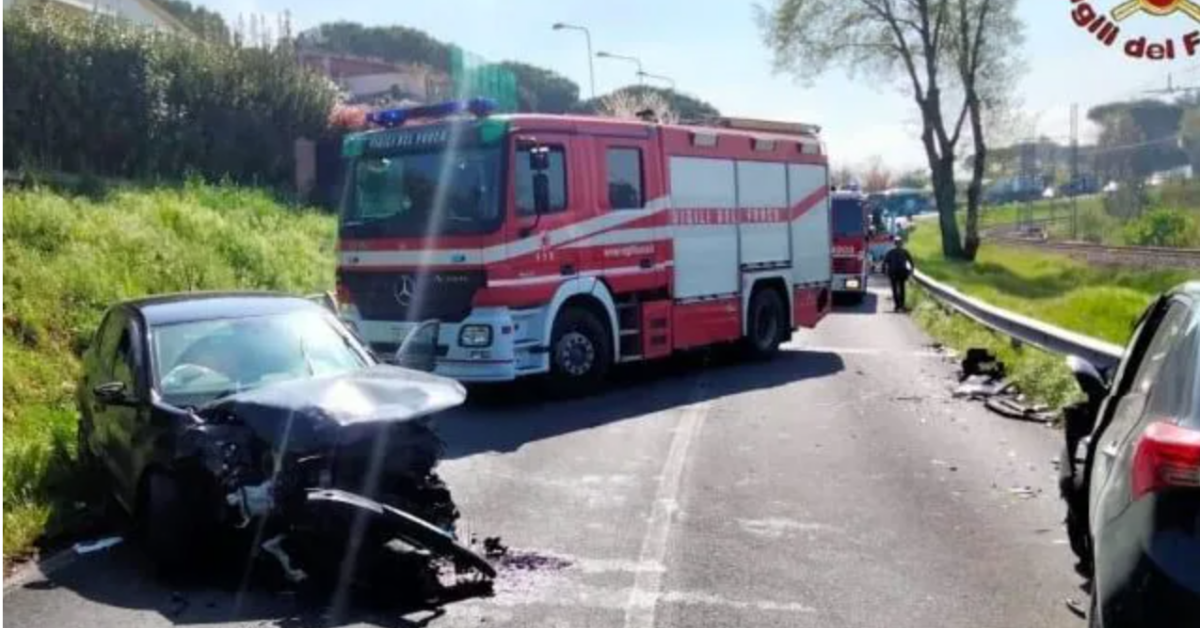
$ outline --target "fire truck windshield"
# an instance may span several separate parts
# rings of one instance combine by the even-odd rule
[[[457,234],[464,235],[486,233],[496,230],[502,221],[501,201],[500,150],[494,148],[457,148],[432,152],[408,152],[377,156],[365,156],[351,162],[340,228],[342,237],[363,238]]]
[[[853,236],[864,235],[866,226],[863,203],[855,199],[835,199],[832,203],[832,230],[835,236]]]

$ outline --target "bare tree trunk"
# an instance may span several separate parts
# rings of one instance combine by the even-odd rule
[[[944,142],[939,144],[937,138],[944,135],[944,130],[937,131],[935,126],[942,123],[940,110],[936,112],[923,111],[924,127],[922,138],[929,164],[939,218],[943,256],[947,259],[964,259],[964,254],[956,217],[956,200],[957,192],[954,176],[954,151]],[[921,104],[923,109],[931,106],[940,108],[940,104],[927,101]],[[938,150],[940,144],[942,151]]]
[[[972,176],[967,193],[966,233],[963,253],[965,259],[972,261],[976,259],[980,243],[978,223],[982,192],[982,182],[985,172],[987,149],[982,120],[981,104],[971,85],[968,105],[974,143],[975,159],[974,157]]]
[[[943,254],[946,259],[965,259],[956,216],[956,201],[957,191],[954,176],[954,160],[942,158],[932,165],[934,191],[939,217]]]

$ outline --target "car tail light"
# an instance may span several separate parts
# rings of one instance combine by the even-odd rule
[[[1148,426],[1137,444],[1133,462],[1131,491],[1134,500],[1165,488],[1182,487],[1200,488],[1200,431],[1184,428],[1170,423],[1158,422]]]

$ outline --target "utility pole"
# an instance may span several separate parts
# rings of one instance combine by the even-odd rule
[[[559,22],[552,25],[552,30],[572,30],[584,33],[586,41],[587,52],[589,72],[589,80],[591,96],[593,100],[596,98],[594,75],[594,67],[592,47],[592,43],[589,30],[583,26],[576,25]]]

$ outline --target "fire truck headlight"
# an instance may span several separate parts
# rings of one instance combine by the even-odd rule
[[[485,325],[466,325],[461,328],[459,336],[459,345],[465,347],[489,347],[492,343],[492,327]]]

